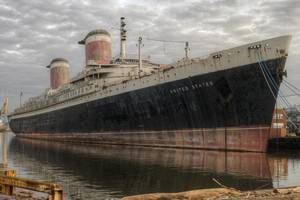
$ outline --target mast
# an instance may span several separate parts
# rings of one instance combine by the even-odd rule
[[[125,28],[126,24],[124,20],[125,20],[125,17],[121,17],[120,20],[120,58],[121,60],[125,59],[126,55],[125,47],[126,35],[127,30]]]
[[[189,42],[187,40],[185,43],[185,58],[188,59],[188,54],[190,50],[189,46]]]
[[[142,42],[142,37],[140,36],[138,40],[138,50],[139,62],[139,66],[138,64],[139,68],[138,71],[139,69],[138,74],[140,78],[140,74],[142,66],[141,50]]]

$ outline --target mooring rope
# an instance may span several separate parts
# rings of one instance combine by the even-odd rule
[[[271,93],[275,100],[276,102],[277,99],[270,85],[268,80],[262,67],[259,59],[259,55],[257,52],[258,58],[258,62],[259,66],[264,78]]]
[[[268,66],[267,67],[267,63],[263,62],[261,53],[260,56],[259,62],[260,62],[267,73],[268,76],[271,81],[272,84],[275,90],[278,90],[278,96],[279,96],[281,101],[283,101],[284,105],[285,103],[287,107],[290,107],[291,105],[287,99],[286,99],[284,95],[281,91],[279,86],[273,77],[271,72]],[[258,55],[259,57],[259,54]]]
[[[265,69],[263,66],[263,62],[259,57],[259,53],[257,52],[258,59],[258,63],[265,80],[276,102],[277,100],[277,99],[270,85],[264,70],[263,70],[264,68],[267,72],[269,70],[267,64],[265,62]],[[278,92],[278,94],[282,101],[284,102],[284,99],[287,103],[289,108],[289,105],[291,105],[285,97],[283,97],[279,94],[280,90],[280,89],[272,76],[270,71],[269,71],[269,75],[270,76],[269,78],[272,84],[272,78],[273,80],[274,81],[272,85],[273,85],[273,86],[275,90],[277,86]],[[289,122],[298,130],[299,130],[298,126],[288,118],[287,114],[285,112],[283,113]]]

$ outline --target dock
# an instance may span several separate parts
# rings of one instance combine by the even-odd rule
[[[269,151],[286,150],[300,150],[300,136],[293,136],[291,137],[277,137],[269,139],[268,145],[268,149]]]

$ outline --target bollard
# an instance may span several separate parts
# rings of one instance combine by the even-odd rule
[[[53,189],[52,187],[52,193],[51,198],[52,196],[51,200],[63,200],[63,191],[60,186],[56,185],[55,184]]]

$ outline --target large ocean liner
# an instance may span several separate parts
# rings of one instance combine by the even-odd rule
[[[192,58],[188,57],[188,47],[186,47],[186,57],[168,65],[161,65],[154,63],[147,59],[142,58],[140,50],[142,38],[139,38],[139,58],[126,58],[125,49],[126,32],[124,18],[121,18],[120,33],[120,56],[113,59],[111,49],[111,36],[107,31],[100,29],[92,31],[79,43],[85,46],[86,58],[86,65],[83,71],[73,78],[69,79],[69,63],[66,59],[60,58],[53,59],[48,67],[50,71],[51,87],[39,96],[30,98],[12,113],[8,116],[11,129],[17,136],[32,138],[103,144],[120,144],[167,147],[218,149],[265,152],[267,148],[267,141],[270,135],[270,128],[277,95],[278,87],[270,87],[275,84],[279,87],[285,73],[285,65],[292,36],[287,35],[248,44],[212,53],[206,57]]]

